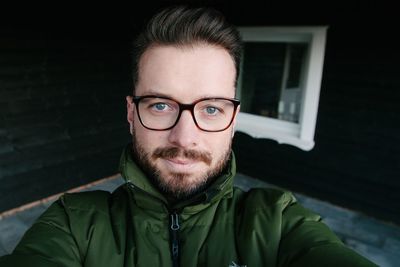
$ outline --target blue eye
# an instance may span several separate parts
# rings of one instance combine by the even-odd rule
[[[153,104],[153,107],[158,111],[162,111],[166,109],[168,107],[167,104],[163,103],[155,103],[157,104]]]
[[[218,113],[218,109],[215,107],[209,106],[208,108],[207,106],[205,110],[208,115],[214,115]]]

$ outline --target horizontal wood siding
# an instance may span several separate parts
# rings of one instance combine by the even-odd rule
[[[129,44],[121,42],[59,38],[51,39],[45,37],[2,35],[0,39],[0,197],[0,212],[116,173],[121,150],[129,140],[125,109],[125,96],[130,90],[130,70]]]

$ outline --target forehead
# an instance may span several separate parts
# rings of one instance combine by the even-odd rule
[[[154,46],[148,49],[142,56],[139,63],[139,77],[136,89],[136,95],[159,94],[169,96],[181,101],[192,101],[202,97],[210,97],[214,96],[225,97],[234,97],[235,89],[235,77],[236,73],[234,61],[226,50],[220,47],[204,44],[198,44],[193,46],[185,46],[181,47],[171,46]]]

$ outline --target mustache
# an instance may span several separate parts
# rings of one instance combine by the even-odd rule
[[[182,149],[177,147],[168,147],[164,148],[158,148],[153,152],[152,157],[154,160],[158,158],[172,159],[178,157],[178,156],[197,161],[202,161],[208,165],[211,165],[212,159],[211,154],[208,152],[204,152],[193,150]]]

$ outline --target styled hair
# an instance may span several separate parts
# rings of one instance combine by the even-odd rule
[[[227,51],[233,59],[236,69],[235,86],[239,75],[242,44],[240,35],[237,29],[226,21],[225,17],[218,11],[212,8],[191,8],[184,6],[177,6],[164,9],[152,17],[144,29],[138,36],[134,42],[133,61],[133,79],[134,87],[137,83],[139,78],[139,63],[142,56],[146,50],[153,46],[158,45],[187,46],[204,43],[221,47]]]

